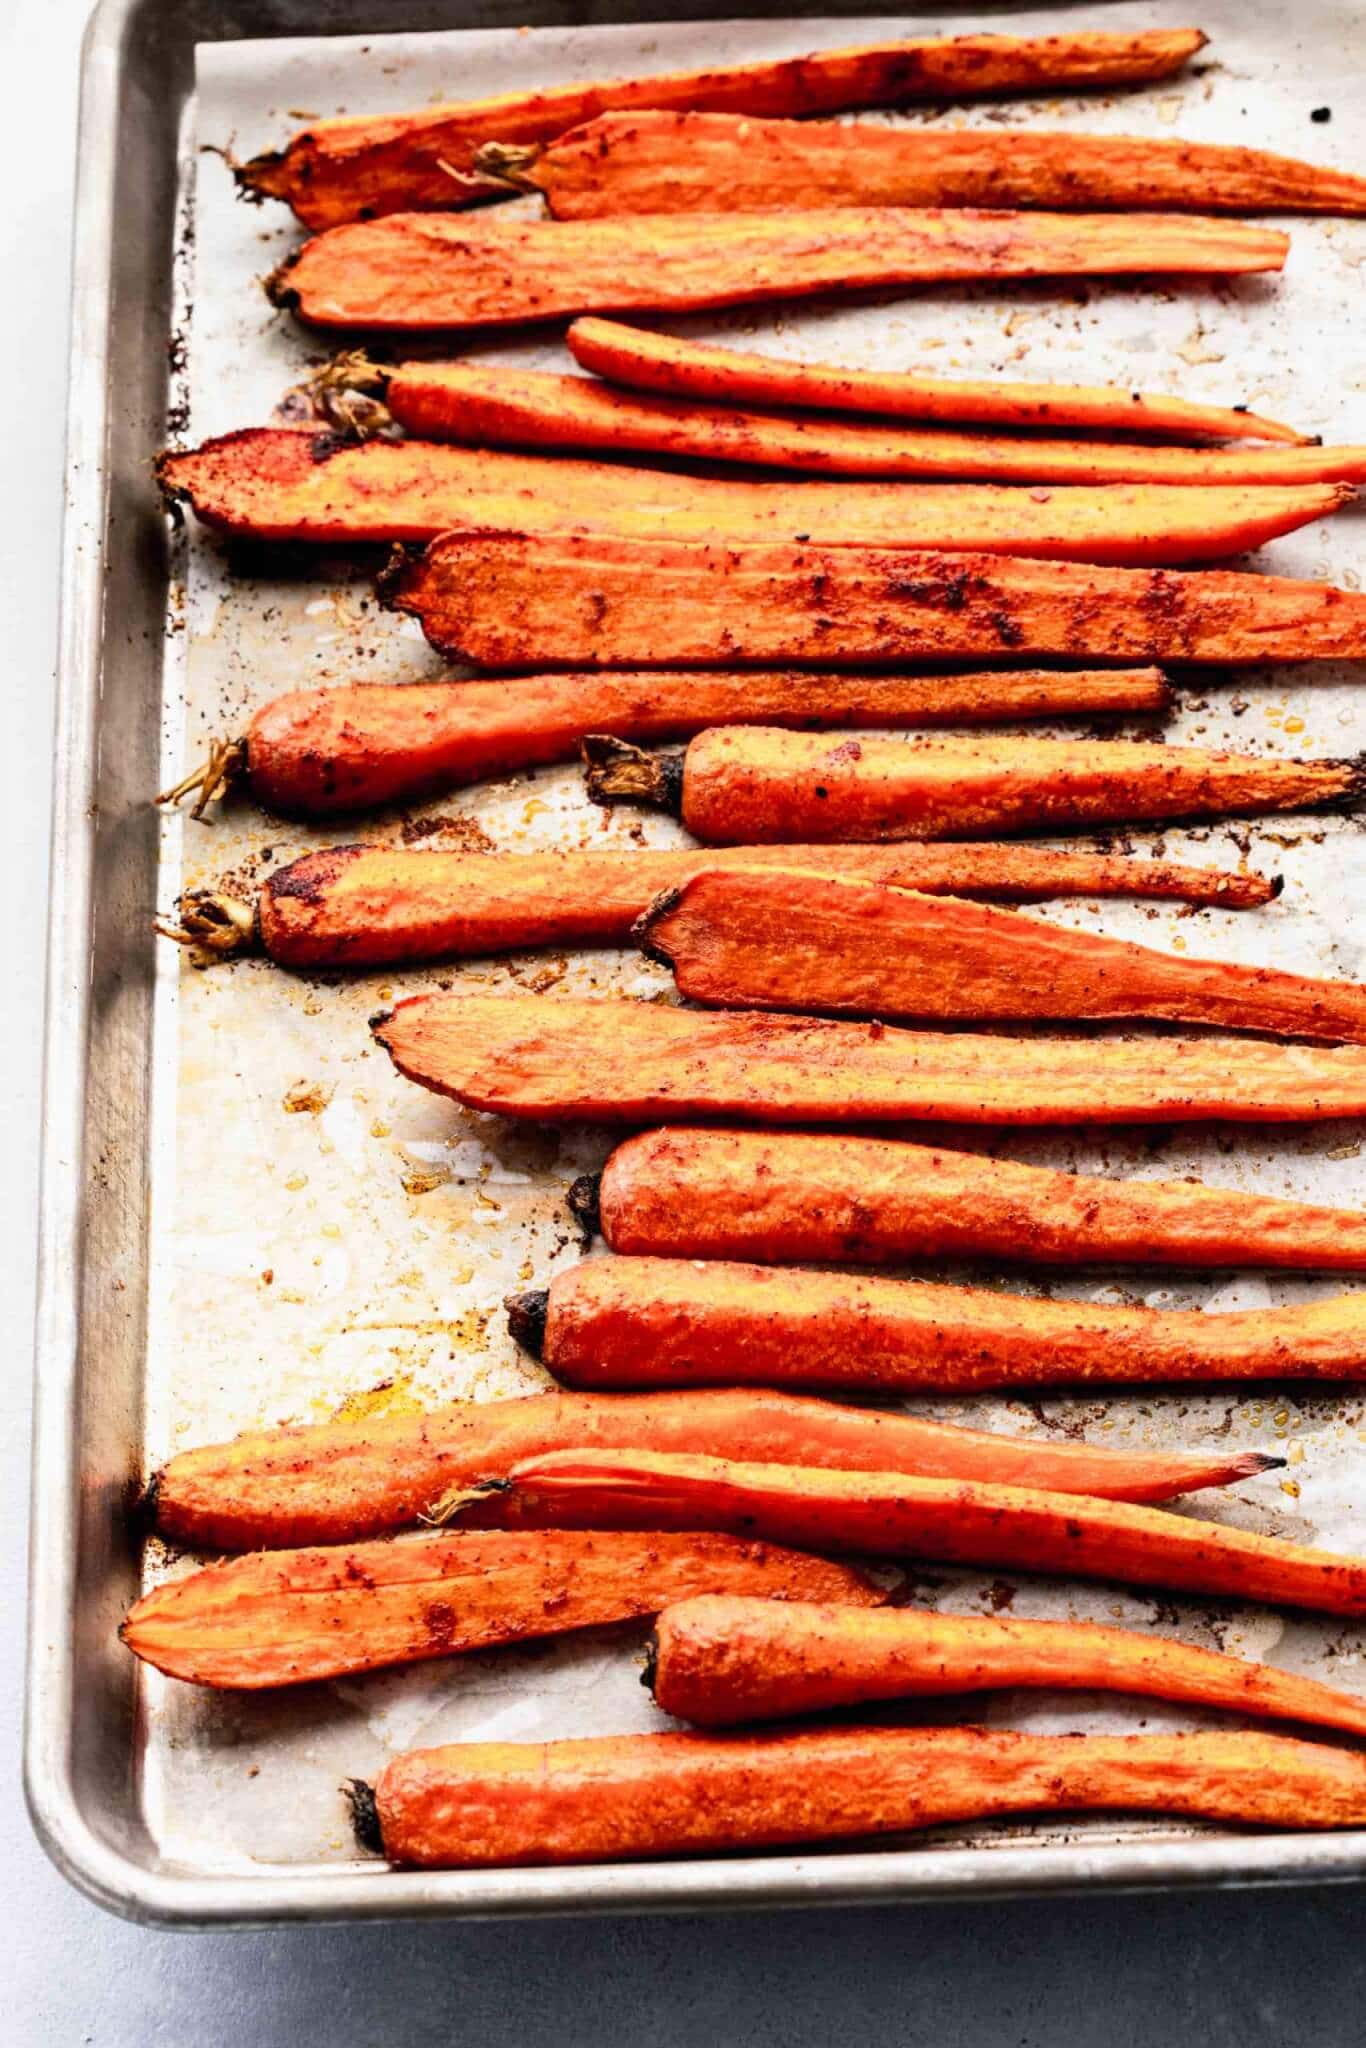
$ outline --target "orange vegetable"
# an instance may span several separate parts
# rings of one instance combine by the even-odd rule
[[[758,114],[798,115],[936,99],[1100,86],[1162,78],[1179,70],[1207,41],[1198,29],[1127,32],[1076,31],[1045,37],[978,35],[897,41],[703,70],[509,92],[490,99],[438,104],[399,114],[346,116],[316,121],[296,135],[283,152],[269,152],[235,169],[239,184],[250,196],[284,199],[307,225],[316,228],[412,208],[455,208],[506,191],[506,186],[474,175],[473,152],[487,140],[519,141],[553,136],[610,108],[684,106]]]
[[[468,221],[409,212],[325,230],[288,259],[266,284],[270,301],[320,328],[415,334],[538,322],[585,312],[653,309],[679,312],[835,291],[969,279],[1166,274],[1233,275],[1281,270],[1289,241],[1280,231],[1193,216],[1150,214],[1105,215],[850,208],[777,214],[724,212],[563,223],[518,219]]]
[[[725,1735],[660,1733],[548,1742],[457,1744],[399,1755],[386,1764],[373,1787],[357,1781],[353,1793],[358,1839],[395,1863],[439,1868],[584,1863],[850,1839],[999,1815],[1094,1810],[1145,1811],[1292,1829],[1356,1827],[1366,1818],[1366,1759],[1348,1750],[1258,1733],[1062,1737],[975,1728],[840,1728]]]
[[[902,1030],[871,1024],[763,1014],[690,1012],[650,1003],[451,994],[410,997],[375,1022],[376,1035],[408,1078],[478,1109],[541,1120],[643,1123],[663,1117],[737,1117],[760,1123],[860,1123],[922,1119],[997,1125],[1164,1123],[1226,1119],[1245,1122],[1311,1121],[1366,1114],[1366,1055],[1359,1049],[1163,1037],[1157,1060],[1152,1039],[1041,1039]]]
[[[634,929],[644,953],[672,968],[681,995],[713,1006],[958,1021],[1162,1019],[1293,1036],[1366,1043],[1366,985],[1174,954],[947,896],[934,897],[881,880],[795,869],[703,869],[693,872],[655,900]]]
[[[618,383],[675,398],[804,408],[907,418],[1034,428],[1067,427],[1171,435],[1183,439],[1246,439],[1298,444],[1310,438],[1247,410],[1203,405],[1166,394],[1146,394],[1119,387],[990,381],[926,376],[914,371],[873,371],[778,358],[588,316],[571,323],[566,346],[582,367]],[[1161,481],[1167,457],[1172,458],[1170,480],[1202,461],[1200,449],[1140,450],[1121,445],[1100,449],[1089,440],[1061,450],[1079,463],[1098,458],[1124,465],[1155,453],[1159,466],[1152,479]],[[1006,461],[1059,460],[1059,443],[1001,439],[996,443]],[[1220,454],[1206,481],[1228,480]],[[1258,462],[1256,451],[1235,451],[1232,460]],[[956,436],[968,452],[982,437]],[[945,452],[951,455],[952,438],[943,435]]]
[[[1224,570],[1177,572],[883,548],[715,545],[588,535],[481,533],[448,532],[388,585],[389,602],[420,617],[427,639],[442,652],[496,668],[548,665],[671,667],[1020,659],[1042,654],[1119,663],[1170,658],[1199,663],[1359,658],[1366,654],[1366,596],[1321,584]]]
[[[1366,1215],[1180,1180],[1116,1179],[1069,1173],[981,1154],[846,1133],[793,1133],[666,1127],[629,1137],[612,1152],[599,1181],[579,1184],[575,1206],[599,1222],[608,1245],[617,1253],[787,1263],[888,1263],[908,1258],[988,1258],[1050,1264],[1084,1262],[1366,1270]]]
[[[515,1336],[562,1380],[579,1389],[631,1389],[747,1383],[846,1391],[976,1392],[996,1388],[1297,1379],[1326,1381],[1359,1378],[1366,1372],[1366,1292],[1267,1309],[1215,1313],[1043,1298],[855,1273],[651,1257],[593,1258],[556,1275],[549,1287],[508,1298],[509,1322]]]
[[[858,1573],[815,1558],[722,1535],[547,1532],[466,1532],[332,1548],[280,1551],[234,1559],[158,1586],[137,1602],[119,1630],[127,1649],[172,1677],[220,1688],[271,1688],[464,1652],[652,1614],[667,1602],[705,1591],[747,1592],[769,1598],[872,1602],[881,1596]]]
[[[832,1604],[787,1603],[722,1594],[703,1594],[664,1609],[656,1620],[649,1670],[655,1700],[665,1712],[706,1727],[784,1717],[885,1700],[1015,1687],[1110,1690],[1313,1724],[1366,1736],[1366,1702],[1312,1679],[1172,1640],[1111,1627],[906,1609],[865,1612]]]

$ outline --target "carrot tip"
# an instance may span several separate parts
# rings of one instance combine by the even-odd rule
[[[675,887],[661,892],[650,903],[632,926],[630,935],[632,941],[646,957],[666,967],[673,968],[675,956],[653,936],[657,925],[682,903],[684,891]]]
[[[374,1786],[365,1781],[353,1778],[345,1781],[341,1789],[349,1804],[353,1831],[358,1845],[366,1851],[381,1856],[386,1854]]]
[[[290,253],[263,281],[263,288],[268,301],[279,310],[295,310],[299,304],[299,293],[285,281],[297,263],[303,248]]]
[[[646,1642],[640,1677],[641,1686],[653,1696],[655,1691],[658,1657],[658,1642],[656,1630],[652,1627]]]
[[[505,1302],[509,1330],[516,1342],[538,1359],[542,1357],[546,1334],[550,1291],[544,1288],[506,1297]]]
[[[1283,1456],[1267,1453],[1248,1452],[1239,1461],[1240,1476],[1248,1476],[1285,1467],[1289,1461]]]
[[[378,1035],[392,1019],[395,1012],[391,1009],[384,1009],[371,1014],[367,1021],[371,1032]]]
[[[1283,894],[1285,886],[1285,877],[1278,873],[1268,878],[1268,900],[1276,900]]]
[[[601,1229],[600,1199],[602,1174],[586,1174],[575,1179],[567,1192],[566,1205],[581,1233],[583,1250],[588,1250]]]
[[[400,541],[394,545],[386,561],[375,576],[374,587],[377,599],[384,609],[400,609],[407,577],[426,551],[422,546]]]

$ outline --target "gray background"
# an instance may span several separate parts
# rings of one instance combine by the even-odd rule
[[[23,1813],[18,1767],[41,990],[70,207],[78,45],[87,0],[9,0],[0,13],[0,395],[0,616],[4,743],[0,747],[0,927],[7,998],[0,1007],[0,1255],[12,1352],[0,1384],[0,1567],[5,1627],[0,1664],[5,1766],[0,1771],[0,2039],[17,2044],[274,2048],[279,2044],[483,2047],[554,2039],[558,2048],[636,2038],[654,2048],[699,2044],[1003,2044],[1003,2048],[1122,2048],[1155,2042],[1356,2044],[1366,2037],[1366,1905],[1359,1890],[993,1904],[759,1917],[360,1928],[194,1937],[120,1925],[77,1897],[43,1860]]]

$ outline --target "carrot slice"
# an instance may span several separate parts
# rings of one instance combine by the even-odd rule
[[[461,995],[411,997],[374,1023],[377,1036],[407,1078],[479,1109],[542,1120],[644,1123],[664,1117],[738,1117],[760,1123],[855,1123],[924,1119],[999,1125],[1104,1124],[1228,1120],[1248,1122],[1313,1121],[1366,1114],[1366,1058],[1361,1049],[1163,1037],[1157,1060],[1153,1040],[1013,1038],[989,1034],[916,1032],[869,1024],[763,1014],[690,1012],[648,1003]]]
[[[312,228],[413,208],[457,208],[507,191],[506,185],[474,175],[473,152],[487,140],[521,141],[552,136],[611,108],[684,106],[757,114],[798,115],[938,99],[1102,86],[1164,78],[1179,70],[1207,41],[1198,29],[1133,32],[1080,31],[1044,37],[984,35],[911,39],[694,71],[518,91],[483,100],[439,104],[396,114],[323,118],[297,134],[284,151],[266,153],[235,169],[238,184],[249,196],[282,198]]]
[[[385,1765],[373,1788],[357,1780],[352,1793],[359,1841],[397,1864],[434,1868],[574,1864],[851,1839],[1007,1814],[1117,1809],[1293,1829],[1355,1827],[1366,1818],[1366,1758],[1329,1745],[1252,1732],[1119,1736],[1039,1735],[975,1728],[835,1728],[713,1736],[681,1732],[543,1742],[456,1744],[398,1755]]]
[[[909,550],[721,545],[570,535],[450,532],[391,580],[386,593],[395,608],[419,616],[428,640],[441,651],[496,668],[532,666],[717,666],[1026,658],[1041,654],[1124,663],[1169,658],[1198,663],[1355,658],[1366,654],[1366,597],[1323,584],[1219,570],[1179,573]]]
[[[836,1472],[703,1456],[623,1450],[612,1452],[558,1451],[516,1466],[497,1509],[511,1521],[557,1526],[731,1529],[792,1545],[1100,1578],[1355,1616],[1366,1613],[1366,1560],[1144,1506],[999,1485],[944,1481],[890,1473]]]
[[[632,1136],[613,1151],[599,1181],[579,1184],[575,1209],[598,1223],[616,1253],[786,1263],[837,1262],[874,1265],[903,1259],[980,1257],[1053,1264],[1090,1261],[1189,1266],[1252,1266],[1366,1271],[1366,1215],[1188,1182],[1074,1174],[975,1153],[858,1135],[715,1130],[672,1126]]]
[[[745,1592],[773,1599],[871,1602],[881,1597],[860,1574],[812,1557],[723,1535],[550,1532],[468,1532],[331,1548],[291,1550],[235,1559],[155,1587],[134,1605],[119,1632],[129,1651],[172,1677],[221,1688],[273,1688],[464,1652],[652,1614],[668,1602],[706,1591]]]
[[[614,382],[675,398],[767,405],[1030,428],[1080,427],[1177,436],[1183,439],[1243,439],[1300,444],[1311,438],[1238,406],[1225,408],[1115,387],[939,378],[914,372],[853,370],[831,364],[793,361],[657,332],[590,315],[571,323],[566,344],[580,366]],[[1122,446],[1100,451],[1104,459],[1134,459],[1136,453],[1178,456],[1182,465],[1198,461],[1201,450],[1138,451]],[[1007,457],[1037,448],[1046,460],[1058,459],[1057,442],[1018,444],[1007,439],[1001,445]],[[1078,462],[1096,453],[1094,442],[1072,443]],[[1225,478],[1222,455],[1204,480]],[[1233,451],[1240,459],[1246,453],[1255,467],[1256,451]],[[416,366],[402,366],[396,376],[404,376]]]
[[[287,260],[266,284],[272,303],[319,327],[417,334],[544,321],[584,312],[647,309],[686,311],[836,291],[967,279],[1154,274],[1236,275],[1282,269],[1289,241],[1280,231],[1194,216],[1064,214],[854,208],[774,214],[715,213],[563,223],[506,219],[471,223],[431,214],[405,213],[325,230]]]
[[[823,1389],[964,1392],[996,1388],[1296,1379],[1329,1381],[1361,1377],[1366,1369],[1366,1293],[1278,1308],[1214,1313],[1050,1299],[881,1277],[739,1263],[620,1257],[590,1259],[557,1275],[549,1287],[509,1298],[509,1322],[515,1336],[562,1380],[579,1389],[630,1389],[748,1383]]]
[[[1160,1019],[1334,1041],[1366,1042],[1366,985],[1171,953],[948,896],[934,897],[881,880],[795,869],[707,869],[703,866],[658,897],[634,929],[644,953],[672,968],[681,995],[714,1006],[959,1021]]]
[[[1366,1736],[1366,1701],[1312,1679],[1161,1637],[1106,1626],[906,1609],[864,1612],[831,1604],[787,1603],[722,1594],[703,1594],[664,1609],[656,1620],[648,1672],[656,1702],[671,1715],[707,1727],[826,1711],[867,1702],[1014,1687],[1108,1690],[1314,1724]]]

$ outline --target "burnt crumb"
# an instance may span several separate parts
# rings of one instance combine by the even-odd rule
[[[932,580],[909,578],[891,578],[887,587],[890,596],[907,599],[916,604],[954,613],[961,612],[967,604],[971,581],[968,572],[963,571]]]
[[[1020,645],[1024,638],[1023,628],[1003,610],[994,610],[989,615],[989,622],[1003,645],[1012,647]]]
[[[1332,121],[1332,109],[1325,105],[1312,109],[1309,117],[1312,123],[1323,125]]]
[[[400,829],[400,842],[405,846],[439,838],[444,844],[471,853],[491,853],[497,851],[497,843],[474,818],[451,814],[433,814],[405,820]]]

